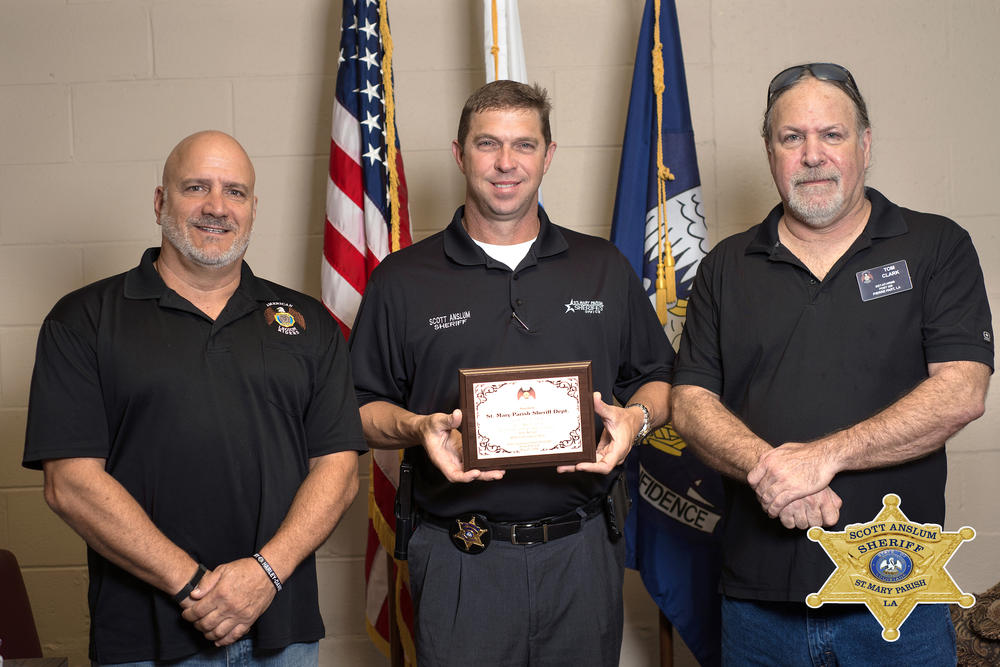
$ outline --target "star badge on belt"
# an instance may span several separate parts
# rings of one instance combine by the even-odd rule
[[[480,553],[486,549],[489,543],[488,528],[479,526],[476,522],[478,517],[475,514],[470,516],[457,518],[456,521],[458,528],[457,532],[451,535],[452,541],[459,549],[471,554],[476,554]]]
[[[882,627],[882,638],[887,641],[896,641],[900,635],[899,629],[918,603],[956,603],[966,609],[975,603],[975,597],[960,590],[945,566],[962,542],[975,538],[975,530],[967,526],[956,532],[944,532],[939,524],[913,524],[899,508],[901,500],[896,494],[886,494],[883,499],[883,508],[871,523],[848,525],[843,532],[829,532],[819,527],[810,528],[807,535],[810,540],[818,542],[837,567],[818,592],[807,596],[805,604],[815,609],[826,603],[864,603]]]

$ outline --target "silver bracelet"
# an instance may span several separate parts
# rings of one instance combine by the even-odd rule
[[[639,444],[644,437],[649,433],[650,427],[650,419],[649,410],[641,403],[636,402],[626,405],[626,409],[633,407],[639,407],[643,413],[643,423],[639,431],[634,440],[634,444]]]

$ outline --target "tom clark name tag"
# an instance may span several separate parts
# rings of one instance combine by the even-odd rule
[[[885,265],[857,272],[856,276],[863,303],[869,301],[912,289],[912,284],[906,261],[899,260]]]
[[[572,464],[596,460],[596,451],[591,369],[591,362],[581,362],[459,370],[460,402],[463,416],[462,431],[464,468],[483,470]]]

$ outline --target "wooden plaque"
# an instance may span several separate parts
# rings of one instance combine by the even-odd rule
[[[485,470],[563,465],[596,461],[596,453],[591,362],[578,362],[471,369],[459,369],[460,405],[463,415],[462,428],[464,468]]]

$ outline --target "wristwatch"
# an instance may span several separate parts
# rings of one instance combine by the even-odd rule
[[[639,407],[643,413],[643,422],[641,427],[634,440],[634,444],[639,444],[646,435],[648,434],[650,426],[649,411],[642,403],[635,402],[637,403],[631,403],[625,406],[626,409],[633,407]]]

